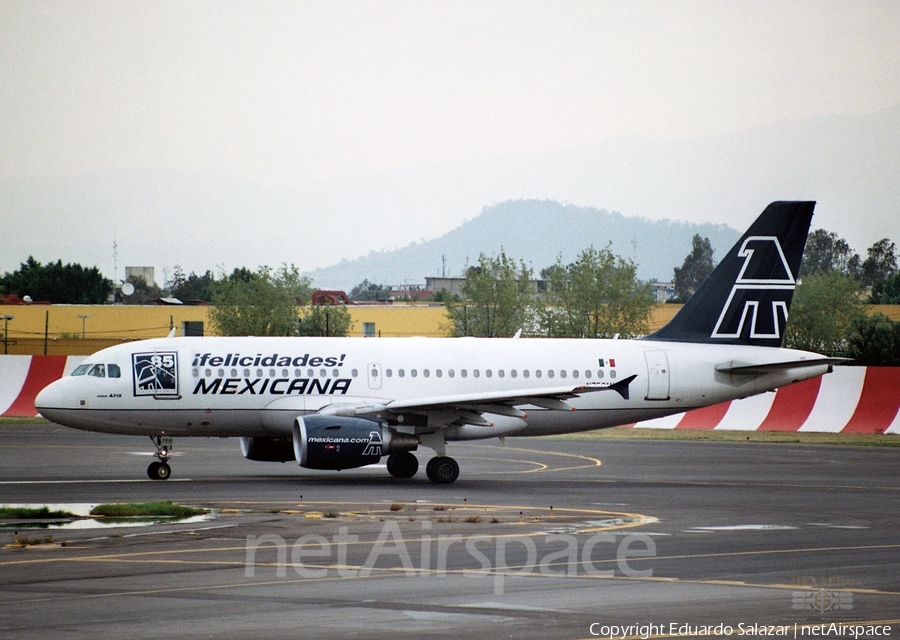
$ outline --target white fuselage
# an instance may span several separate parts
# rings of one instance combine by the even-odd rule
[[[534,436],[590,430],[626,424],[754,395],[828,372],[828,364],[782,369],[760,375],[735,375],[717,371],[715,366],[730,363],[761,364],[821,359],[820,355],[777,348],[636,340],[418,338],[164,338],[114,346],[90,356],[83,363],[108,365],[104,377],[89,374],[65,377],[40,392],[36,404],[42,415],[55,422],[80,429],[122,434],[224,437],[247,436],[290,436],[295,416],[359,406],[387,406],[381,415],[402,431],[443,429],[447,441],[512,435]],[[628,387],[628,399],[611,389],[581,394],[566,401],[574,411],[512,402],[526,416],[492,415],[489,405],[482,410],[491,425],[442,424],[441,408],[390,410],[390,402],[416,400],[428,401],[508,391],[527,398],[528,390],[613,383],[635,375]]]

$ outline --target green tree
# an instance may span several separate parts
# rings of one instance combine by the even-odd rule
[[[573,264],[564,267],[559,259],[556,264],[542,272],[548,285],[545,306],[541,313],[542,325],[551,337],[592,338],[611,337],[617,334],[630,337],[647,333],[654,303],[649,286],[637,280],[635,264],[612,253],[609,248],[598,250],[592,247],[583,251]]]
[[[900,273],[896,273],[895,275],[885,280],[878,281],[873,284],[870,299],[870,304],[900,304]]]
[[[854,321],[865,315],[861,301],[862,291],[860,283],[853,277],[834,272],[828,274],[807,276],[796,289],[784,338],[785,346],[830,355],[839,355],[847,349],[847,341]]]
[[[383,301],[388,299],[388,289],[380,284],[372,284],[366,279],[351,289],[349,296],[352,300],[359,302],[364,301]]]
[[[682,266],[674,268],[675,297],[682,302],[690,298],[700,285],[715,268],[715,263],[713,259],[713,250],[709,238],[703,238],[698,234],[694,234],[692,241],[692,252],[686,256]]]
[[[211,284],[211,307],[209,311],[210,322],[217,334],[231,336],[286,336],[297,335],[299,307],[303,301],[310,299],[310,282],[292,265],[283,265],[276,270],[263,265],[254,272],[243,268],[236,269],[229,275],[224,275]]]
[[[530,325],[533,314],[534,294],[531,279],[532,272],[522,261],[518,265],[502,251],[499,256],[490,258],[481,253],[478,265],[469,268],[462,290],[464,302],[460,304],[448,300],[446,304],[453,334],[457,336],[510,337],[520,330]]]
[[[312,305],[303,309],[299,327],[299,334],[305,336],[347,336],[353,325],[352,317],[345,305]]]
[[[800,276],[813,275],[823,275],[833,272],[854,276],[858,276],[861,268],[860,256],[853,251],[848,243],[834,233],[821,229],[817,229],[809,234],[805,247],[800,270]]]
[[[880,313],[876,313],[869,317],[864,316],[854,319],[848,341],[848,356],[854,359],[856,364],[871,366],[900,366],[900,322],[893,322],[886,316]]]
[[[885,237],[873,244],[867,251],[867,258],[862,264],[862,278],[864,286],[872,286],[878,282],[884,281],[894,276],[898,271],[898,267],[895,244]]]
[[[21,297],[29,296],[36,301],[47,301],[57,304],[106,304],[112,289],[113,283],[102,276],[97,267],[86,268],[77,263],[63,265],[61,260],[43,265],[30,256],[25,263],[21,263],[17,271],[5,274],[0,280],[0,293],[15,294]]]
[[[174,269],[174,274],[171,281],[168,285],[169,290],[172,296],[184,302],[210,302],[211,298],[211,286],[215,279],[211,271],[207,270],[204,274],[199,276],[193,272],[186,276],[180,266],[176,265]]]

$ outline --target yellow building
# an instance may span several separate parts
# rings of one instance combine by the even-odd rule
[[[105,347],[125,341],[166,336],[174,327],[177,335],[213,335],[208,316],[208,306],[64,305],[0,305],[0,332],[2,353],[25,355],[41,354],[56,355],[87,355]],[[403,305],[348,305],[353,323],[349,335],[377,337],[404,336],[444,336],[447,323],[446,310],[441,306]]]
[[[87,355],[108,346],[126,341],[166,336],[174,328],[178,336],[192,329],[205,335],[213,335],[208,318],[208,306],[61,305],[0,305],[0,354],[5,352],[11,355]],[[352,320],[350,336],[385,337],[402,337],[417,336],[436,337],[448,335],[449,323],[444,306],[413,304],[372,305],[348,305]],[[665,325],[682,306],[674,304],[662,304],[655,307],[649,330],[654,331]],[[870,313],[879,312],[896,321],[900,321],[900,305],[879,305],[868,308]]]

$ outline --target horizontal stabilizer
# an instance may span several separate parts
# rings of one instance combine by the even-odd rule
[[[828,365],[837,365],[850,363],[851,359],[845,358],[819,358],[821,359],[804,360],[759,364],[755,364],[733,361],[716,365],[714,370],[724,373],[740,375],[763,375],[769,373],[791,369]]]

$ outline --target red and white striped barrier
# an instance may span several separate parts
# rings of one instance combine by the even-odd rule
[[[634,424],[635,428],[748,430],[865,433],[900,433],[900,367],[836,367],[834,373],[786,387],[774,392]],[[36,416],[34,398],[44,386],[70,372],[84,360],[85,356],[0,356],[0,416]]]
[[[836,367],[833,373],[746,399],[728,402],[667,417],[636,423],[635,428],[743,430],[863,433],[900,433],[900,367]]]
[[[5,355],[0,357],[0,417],[32,417],[37,415],[34,400],[39,391],[52,382],[69,373],[84,360],[86,356],[13,356]]]

